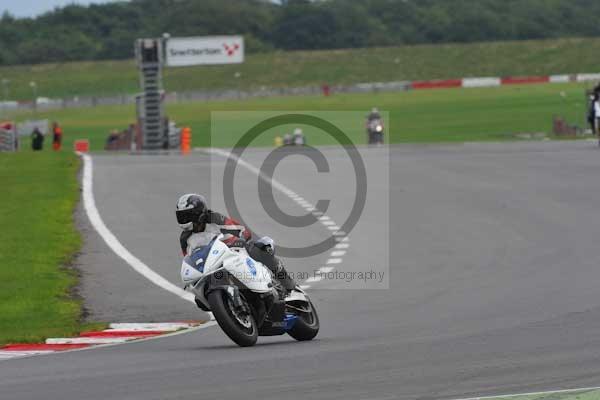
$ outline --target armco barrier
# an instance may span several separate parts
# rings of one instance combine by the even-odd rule
[[[526,77],[506,77],[501,79],[501,85],[513,85],[528,84],[549,83],[549,76],[528,76]]]
[[[393,81],[391,82],[380,82],[360,83],[353,85],[345,86],[339,86],[334,88],[334,94],[335,91],[342,92],[359,93],[380,92],[384,92],[405,91],[411,89],[411,82],[407,81]]]
[[[428,89],[453,88],[462,87],[463,81],[462,79],[450,79],[448,80],[442,80],[422,81],[418,81],[412,82],[411,86],[413,90]]]
[[[573,81],[573,76],[569,75],[553,75],[549,77],[549,82],[552,83],[567,83]]]
[[[478,78],[464,78],[462,81],[462,87],[466,88],[487,87],[495,87],[501,85],[501,78],[495,77],[482,77]]]
[[[577,74],[576,77],[576,81],[579,82],[599,81],[600,81],[600,73],[589,73],[585,74]]]

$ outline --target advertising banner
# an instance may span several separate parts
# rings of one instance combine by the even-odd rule
[[[242,36],[215,36],[213,37],[201,37],[171,38],[166,41],[165,58],[166,65],[170,67],[184,66],[226,64],[241,63],[244,61],[244,41]]]

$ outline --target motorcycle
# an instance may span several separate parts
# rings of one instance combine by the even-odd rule
[[[384,130],[383,121],[378,118],[372,120],[368,122],[368,128],[367,126],[368,134],[368,144],[383,144],[383,138]]]
[[[271,336],[287,334],[299,341],[313,340],[319,330],[319,320],[316,309],[304,291],[297,286],[286,296],[282,285],[275,278],[271,270],[261,263],[249,257],[247,250],[243,248],[230,248],[221,241],[223,235],[213,236],[208,245],[196,249],[182,260],[181,277],[186,289],[195,295],[197,305],[206,312],[212,312],[217,323],[229,338],[241,347],[253,346],[257,341],[258,336]],[[256,242],[260,246],[273,246],[272,239]]]

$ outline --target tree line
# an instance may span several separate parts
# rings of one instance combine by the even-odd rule
[[[132,58],[134,40],[141,37],[157,37],[166,31],[173,36],[187,36],[229,34],[244,34],[248,53],[283,50],[353,48],[410,44],[537,39],[543,38],[600,36],[600,1],[593,0],[281,0],[132,0],[128,2],[119,2],[86,6],[70,5],[33,18],[16,18],[5,12],[0,19],[0,64],[4,65],[106,59]]]

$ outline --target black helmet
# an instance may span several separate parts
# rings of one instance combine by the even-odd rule
[[[179,198],[176,207],[176,215],[178,223],[183,230],[192,230],[195,223],[201,223],[205,222],[207,211],[207,206],[205,198],[201,195],[197,194],[185,194]]]

